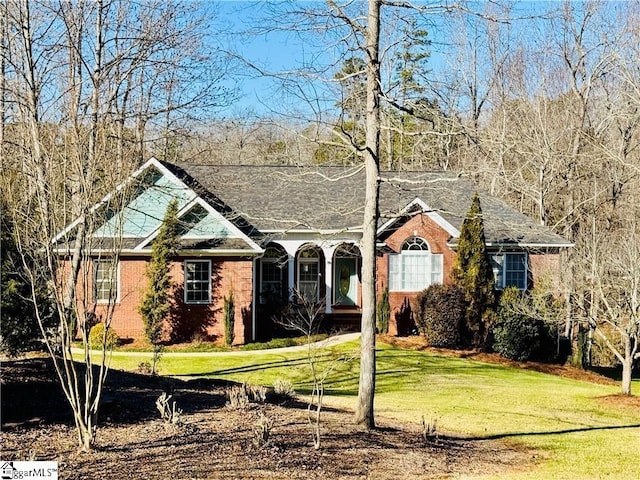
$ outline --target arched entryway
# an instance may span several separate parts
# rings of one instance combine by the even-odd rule
[[[359,305],[360,287],[360,261],[361,257],[359,249],[354,244],[341,244],[335,250],[333,260],[333,305],[340,306],[355,306]]]
[[[260,341],[269,339],[278,334],[281,330],[276,321],[281,315],[282,310],[289,300],[289,288],[288,284],[289,270],[289,256],[283,247],[275,243],[269,243],[265,248],[265,254],[257,261],[256,278],[256,296],[256,325],[255,338]]]
[[[324,276],[324,256],[321,248],[313,244],[304,244],[298,251],[296,255],[296,268],[295,287],[298,294],[315,303],[324,299],[325,292],[325,288],[323,280]]]

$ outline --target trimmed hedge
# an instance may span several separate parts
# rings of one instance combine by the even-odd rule
[[[416,321],[421,334],[426,337],[429,344],[434,347],[451,348],[460,348],[462,340],[462,331],[465,315],[466,305],[463,291],[455,285],[438,285],[431,286],[419,293],[416,302]]]
[[[102,343],[104,338],[104,330],[105,328],[104,323],[98,323],[90,329],[89,336],[89,344],[92,349],[97,349],[102,347]],[[109,328],[108,327],[105,346],[108,351],[116,347],[119,343],[120,339],[113,329]]]

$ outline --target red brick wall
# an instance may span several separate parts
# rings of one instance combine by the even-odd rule
[[[449,273],[453,265],[455,254],[446,244],[451,235],[426,214],[417,214],[385,240],[385,244],[396,252],[399,252],[405,240],[413,236],[418,236],[427,241],[432,252],[443,255],[443,282],[446,284],[450,283]],[[406,297],[412,308],[418,292],[390,292],[389,297],[392,314],[389,323],[389,334],[398,335],[398,326],[396,320],[396,315],[400,310]],[[385,254],[377,259],[377,270],[378,274],[377,285],[379,293],[388,285],[388,255]]]
[[[395,232],[385,241],[386,245],[395,251],[399,252],[405,240],[413,236],[421,237],[427,241],[432,253],[443,253],[443,281],[446,285],[451,283],[450,276],[456,253],[446,245],[451,235],[425,214],[418,214]],[[529,266],[534,283],[530,287],[535,286],[535,282],[544,281],[550,283],[550,287],[558,290],[557,282],[560,277],[560,254],[546,253],[529,253]],[[400,311],[404,302],[408,300],[411,310],[415,309],[414,305],[418,292],[388,292],[392,314],[389,323],[389,334],[398,335],[398,327],[396,316]],[[388,254],[377,257],[377,289],[380,294],[388,284]]]
[[[176,259],[172,264],[171,271],[174,284],[174,312],[181,320],[180,325],[184,326],[187,332],[197,330],[197,326],[204,324],[207,335],[224,338],[223,311],[223,299],[233,290],[235,306],[234,344],[241,344],[251,340],[251,327],[252,281],[253,263],[251,259],[243,259],[215,257],[198,257],[197,259],[210,259],[212,264],[212,303],[206,305],[184,304],[184,284],[183,261],[192,257]],[[147,280],[144,272],[149,259],[141,258],[121,257],[120,264],[119,300],[114,309],[111,325],[121,338],[140,340],[144,339],[144,329],[142,319],[138,311],[142,296],[146,290]],[[98,315],[104,315],[105,311],[104,307],[98,306]],[[171,328],[168,322],[166,329],[167,337]]]
[[[528,285],[531,287],[535,287],[537,282],[548,282],[548,286],[554,290],[552,291],[561,291],[559,284],[559,281],[561,277],[560,272],[561,265],[559,253],[538,253],[540,254],[529,253],[529,267],[533,281],[533,285]]]

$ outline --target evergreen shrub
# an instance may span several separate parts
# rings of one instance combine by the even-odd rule
[[[473,198],[470,208],[464,220],[460,231],[454,264],[452,268],[451,277],[454,283],[463,290],[465,301],[465,324],[462,334],[462,341],[469,346],[481,348],[485,347],[489,328],[488,321],[492,316],[487,313],[493,306],[495,300],[493,272],[486,249],[483,215],[479,197],[477,192]]]
[[[89,344],[92,349],[102,348],[102,343],[105,338],[104,335],[105,327],[104,323],[100,322],[95,325],[90,329],[89,336]],[[120,343],[120,339],[116,332],[111,328],[107,328],[105,347],[107,350],[111,350],[116,347]]]
[[[509,287],[502,292],[499,303],[497,314],[497,321],[493,328],[493,349],[504,357],[519,361],[535,360],[548,361],[552,359],[555,353],[554,340],[555,336],[549,327],[543,320],[533,317],[527,313],[530,309],[531,299],[514,287]]]
[[[233,344],[234,336],[235,314],[235,303],[234,298],[233,291],[230,291],[229,296],[224,298],[223,317],[224,331],[224,335],[225,345],[230,346]]]
[[[416,301],[416,320],[421,334],[426,337],[429,344],[434,347],[453,348],[461,347],[461,332],[464,322],[466,307],[464,293],[460,288],[454,285],[441,285],[437,284],[430,286],[419,294]]]
[[[391,310],[389,298],[389,289],[385,287],[380,298],[376,305],[376,324],[378,333],[384,334],[388,333],[390,314],[391,316]]]

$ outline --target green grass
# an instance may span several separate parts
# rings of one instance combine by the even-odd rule
[[[280,348],[294,346],[305,345],[308,337],[304,336],[296,337],[276,338],[266,342],[260,342],[250,343],[240,346],[238,350],[245,351],[253,351],[258,350]],[[318,334],[312,336],[311,341],[316,342],[326,339],[329,336],[326,334]]]
[[[377,358],[376,414],[418,424],[423,414],[426,420],[436,419],[439,430],[452,435],[499,439],[533,449],[535,468],[511,473],[500,478],[523,479],[638,479],[640,470],[640,412],[607,404],[603,397],[618,393],[620,387],[613,385],[601,385],[515,368],[401,349],[382,344],[379,348]],[[304,353],[223,353],[206,356],[165,356],[160,363],[161,373],[182,376],[206,376],[256,384],[271,385],[276,378],[291,379],[298,392],[305,394],[309,387],[309,374]],[[357,342],[352,342],[332,349],[323,359],[323,365],[335,367],[328,379],[327,403],[348,408],[354,408],[358,377]],[[143,358],[115,352],[111,367],[133,370]],[[633,388],[636,394],[640,393],[640,381],[634,379]],[[341,356],[352,357],[348,360],[336,362]]]
[[[247,351],[264,350],[303,345],[307,343],[307,336],[299,336],[297,337],[291,337],[277,338],[264,342],[255,342],[235,347],[231,347],[204,341],[169,345],[165,346],[163,351],[167,353],[173,352],[190,353],[224,352],[239,351]],[[148,345],[125,345],[116,346],[115,352],[132,352],[149,353],[152,351],[152,347]],[[312,341],[317,342],[327,338],[328,334],[318,334],[312,336]],[[77,341],[72,343],[75,348],[84,348],[83,342]]]

